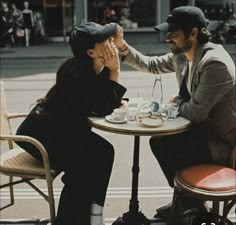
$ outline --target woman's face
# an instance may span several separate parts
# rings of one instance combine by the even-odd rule
[[[92,52],[92,56],[90,55],[91,57],[99,59],[103,61],[104,59],[104,52],[103,50],[104,46],[112,50],[112,46],[114,45],[114,39],[115,38],[111,37],[110,38],[104,41],[105,42],[97,43],[95,44],[95,48],[90,50],[88,50]]]

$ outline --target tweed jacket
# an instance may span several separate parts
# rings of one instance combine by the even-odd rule
[[[222,46],[210,42],[198,46],[193,59],[190,79],[191,77],[191,94],[187,91],[185,79],[188,73],[188,61],[184,54],[179,54],[175,55],[171,53],[166,54],[162,56],[152,56],[154,57],[145,56],[130,46],[128,55],[124,57],[123,62],[139,70],[156,74],[175,72],[179,88],[179,95],[177,99],[177,102],[179,106],[179,114],[188,119],[194,124],[192,125],[199,127],[202,135],[207,138],[213,158],[216,162],[226,164],[233,146],[236,145],[236,86],[235,65],[229,54],[225,50]]]

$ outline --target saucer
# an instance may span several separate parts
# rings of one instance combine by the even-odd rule
[[[113,119],[111,115],[107,115],[106,117],[105,115],[105,120],[112,123],[119,124],[126,123],[127,121],[127,119],[121,121],[113,120]]]
[[[163,118],[159,117],[154,118],[148,117],[144,118],[141,120],[141,122],[144,126],[151,127],[157,127],[162,126],[165,120]]]

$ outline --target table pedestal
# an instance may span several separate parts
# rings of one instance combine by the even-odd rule
[[[178,118],[172,121],[167,121],[160,127],[155,128],[153,127],[149,129],[144,126],[135,125],[134,123],[125,123],[121,126],[116,126],[118,124],[108,123],[102,119],[94,118],[90,118],[90,121],[93,127],[108,132],[121,134],[134,135],[134,149],[133,156],[132,179],[132,195],[130,201],[129,207],[129,211],[125,213],[114,222],[113,225],[147,225],[156,223],[160,220],[156,219],[150,219],[146,218],[139,208],[138,193],[138,187],[139,165],[139,152],[140,136],[153,136],[151,135],[160,136],[172,135],[187,131],[191,126],[191,122],[187,119],[180,117],[176,117]]]
[[[132,191],[130,203],[129,207],[129,211],[125,213],[115,221],[112,225],[149,225],[150,223],[149,219],[143,214],[139,208],[138,193],[138,186],[139,166],[139,152],[140,136],[135,136],[134,141],[134,151],[133,155],[132,180]]]
[[[113,221],[112,225],[132,225],[130,224],[135,225],[150,225],[150,222],[148,218],[140,211],[137,213],[133,213],[129,211],[125,213],[114,222]]]

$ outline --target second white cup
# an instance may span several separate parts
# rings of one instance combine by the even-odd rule
[[[136,107],[129,107],[128,110],[128,115],[127,116],[129,121],[135,121],[137,118],[139,111],[140,110]]]

